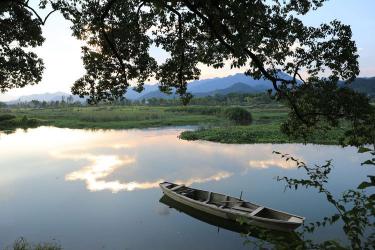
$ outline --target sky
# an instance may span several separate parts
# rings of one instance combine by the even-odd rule
[[[75,81],[85,73],[81,59],[81,49],[82,43],[71,36],[70,23],[63,18],[59,13],[51,15],[43,29],[43,34],[46,40],[42,47],[37,48],[35,51],[44,61],[46,69],[45,69],[42,80],[38,85],[30,86],[20,89],[14,89],[4,94],[0,94],[0,101],[7,101],[18,98],[19,96],[26,95],[50,92],[63,92],[70,93],[70,88]],[[316,26],[324,22],[328,22],[334,19],[342,21],[343,23],[351,25],[353,33],[353,38],[356,42],[359,49],[360,76],[365,77],[375,76],[375,18],[374,14],[375,6],[375,0],[329,0],[323,7],[304,16],[302,20],[308,25]],[[201,79],[225,76],[244,71],[242,69],[230,69],[228,65],[223,69],[215,69],[200,65],[202,72]],[[150,53],[160,62],[164,61],[168,54],[159,49],[153,48]],[[34,3],[38,0],[32,0]]]

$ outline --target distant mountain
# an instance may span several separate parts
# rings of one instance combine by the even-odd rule
[[[126,98],[132,100],[142,99],[142,96],[154,91],[158,91],[158,87],[155,83],[154,85],[149,84],[145,84],[144,86],[144,90],[140,93],[137,92],[131,88],[128,89],[125,95]]]
[[[173,93],[169,95],[160,91],[161,90],[156,90],[142,95],[138,98],[139,100],[146,99],[156,98],[160,99],[168,99],[179,98],[179,96],[174,93]]]
[[[241,82],[237,82],[239,83],[235,83],[228,87],[223,89],[218,89],[213,91],[201,93],[194,93],[194,96],[199,97],[209,96],[220,95],[226,95],[232,93],[257,93],[264,92],[265,90],[263,86],[262,87],[258,86],[253,87]]]
[[[197,97],[211,96],[217,94],[225,95],[231,93],[259,93],[264,92],[273,87],[272,86],[271,82],[263,79],[257,80],[243,74],[240,73],[221,78],[216,78],[193,81],[188,84],[188,91]],[[358,78],[351,84],[347,86],[361,93],[365,93],[372,97],[375,97],[375,77],[370,78]],[[167,99],[179,97],[175,94],[168,95],[159,91],[155,84],[154,86],[153,90],[150,88],[138,95],[137,99],[163,98]],[[292,77],[282,72],[278,76],[288,80]]]
[[[270,88],[271,88],[271,82],[264,79],[256,80],[251,77],[241,73],[236,74],[232,75],[226,77],[192,81],[188,85],[188,91],[194,95],[202,97],[217,94],[240,93],[258,93],[263,92]],[[174,94],[168,95],[159,91],[157,88],[156,90],[145,93],[137,99],[163,98],[175,98],[178,97]],[[291,77],[283,73],[283,77],[289,78]]]
[[[265,89],[271,87],[271,82],[267,80],[262,79],[256,80],[251,77],[246,75],[242,73],[239,73],[225,77],[219,78],[215,78],[203,80],[199,80],[190,82],[188,87],[188,91],[192,93],[196,93],[211,92],[219,89],[223,89],[227,88],[231,86],[235,83],[243,83],[249,86],[260,89]]]
[[[371,97],[375,97],[375,77],[370,77],[372,78],[358,78],[352,83],[348,85],[345,85],[352,89],[358,92],[367,94],[368,95]]]
[[[34,94],[32,95],[22,96],[17,99],[7,102],[7,104],[15,104],[25,102],[29,102],[33,100],[44,101],[48,102],[55,101],[61,101],[63,97],[65,100],[70,96],[72,96],[72,95],[68,94],[64,92],[55,92],[53,93]],[[73,95],[73,99],[74,103],[76,101],[85,102],[85,99],[78,96],[75,96]]]
[[[188,84],[188,91],[197,96],[205,96],[217,94],[240,93],[256,93],[263,92],[271,87],[271,82],[262,79],[256,80],[239,72],[238,74],[230,75],[225,77],[200,80],[193,81]],[[154,98],[178,98],[178,96],[174,94],[168,95],[159,91],[157,84],[145,84],[144,89],[140,94],[132,89],[134,88],[129,88],[125,95],[126,98],[132,100],[137,100]],[[55,93],[48,93],[25,96],[23,96],[15,100],[8,102],[8,104],[13,104],[21,102],[28,102],[33,100],[44,101],[48,101],[46,102],[61,100],[62,97],[67,98],[70,94],[62,92],[57,92]],[[79,99],[79,96],[74,96],[74,101],[85,101],[85,99]],[[279,74],[285,78],[291,77],[285,74],[281,73]]]
[[[259,93],[264,92],[268,89],[272,88],[271,82],[263,79],[257,80],[240,73],[238,74],[232,75],[225,77],[193,81],[188,84],[188,91],[197,97],[203,97],[217,94],[224,95],[231,93]],[[179,98],[176,94],[167,95],[167,94],[160,92],[157,85],[145,84],[144,89],[141,93],[138,93],[131,88],[130,87],[125,95],[126,99],[137,100],[155,98]],[[53,101],[60,101],[62,97],[66,98],[71,95],[63,92],[58,92],[54,93],[47,93],[24,96],[12,101],[6,103],[13,104],[21,102],[28,102],[33,100],[46,101],[48,102]],[[347,86],[359,92],[368,94],[371,97],[375,97],[375,77],[370,78],[358,78],[351,84]],[[85,99],[80,98],[77,96],[73,96],[74,101],[78,101],[85,102]],[[285,79],[290,78],[290,76],[283,73],[279,73],[279,76]],[[342,81],[341,85],[345,85]]]

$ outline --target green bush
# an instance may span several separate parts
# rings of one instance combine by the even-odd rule
[[[10,120],[16,118],[16,116],[11,114],[4,114],[0,115],[0,122],[3,121]]]
[[[243,108],[239,107],[231,107],[233,108],[229,108],[225,109],[224,114],[226,118],[238,125],[247,125],[251,124],[252,120],[252,116],[250,112]]]

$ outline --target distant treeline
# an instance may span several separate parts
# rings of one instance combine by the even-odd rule
[[[202,97],[195,97],[190,101],[189,105],[207,105],[211,106],[226,105],[247,105],[268,104],[277,103],[270,98],[268,94],[264,93],[259,94],[239,93],[231,93],[226,95],[217,95]],[[177,98],[173,99],[150,98],[150,99],[140,101],[141,104],[148,104],[154,106],[172,106],[181,105],[181,101]]]
[[[241,93],[231,93],[224,95],[218,95],[202,97],[195,97],[190,101],[189,105],[201,105],[216,106],[220,105],[229,106],[234,105],[241,106],[269,104],[277,103],[269,97],[266,93],[257,94]],[[10,104],[0,103],[0,107],[17,108],[47,108],[70,107],[75,107],[86,106],[87,104],[68,98],[62,98],[61,100],[53,101],[48,102],[44,101],[33,100],[28,102],[21,102],[14,104]],[[111,102],[112,103],[101,103],[98,105],[113,105],[136,106],[177,106],[181,105],[181,100],[178,98],[169,99],[159,98],[153,98],[138,100],[130,100],[124,98],[124,99]]]

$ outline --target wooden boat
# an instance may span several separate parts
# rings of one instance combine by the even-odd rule
[[[297,242],[301,242],[301,238],[299,236],[296,232],[287,232],[272,230],[261,228],[254,226],[245,224],[241,224],[233,220],[226,219],[207,213],[184,204],[176,201],[168,196],[164,195],[160,198],[159,202],[200,221],[211,225],[217,228],[218,232],[222,229],[228,230],[234,232],[240,233],[270,243],[277,244],[281,241],[290,243],[292,245]]]
[[[236,221],[241,221],[247,224],[274,230],[290,232],[296,229],[304,222],[304,218],[299,216],[276,210],[249,202],[233,197],[222,194],[196,189],[168,182],[162,182],[160,186],[164,194],[178,202],[210,214],[226,219]]]

